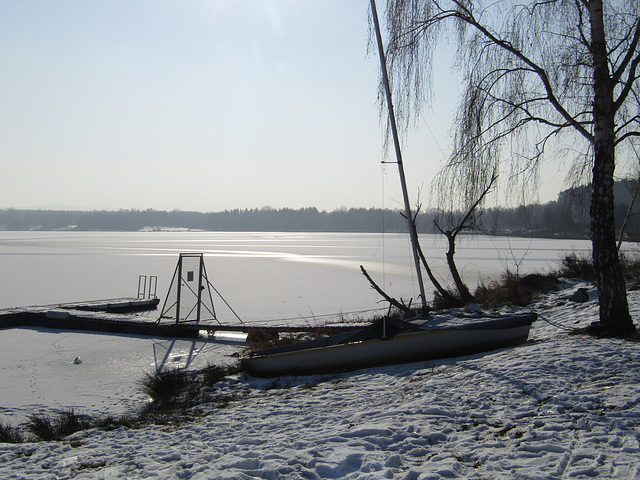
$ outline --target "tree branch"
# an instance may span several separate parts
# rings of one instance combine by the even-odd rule
[[[361,272],[369,282],[372,288],[382,296],[385,300],[398,309],[404,313],[410,313],[410,307],[407,306],[399,302],[395,299],[391,297],[382,290],[369,275],[365,269],[361,264],[360,266]]]
[[[593,135],[588,131],[578,122],[573,117],[561,104],[555,95],[547,74],[545,69],[529,58],[522,52],[516,48],[509,42],[502,39],[488,30],[489,29],[479,23],[470,10],[459,0],[453,0],[453,3],[457,5],[463,13],[456,12],[452,15],[475,29],[493,44],[504,50],[509,52],[525,64],[529,66],[537,75],[541,81],[546,91],[548,101],[563,118],[591,143],[593,142]]]

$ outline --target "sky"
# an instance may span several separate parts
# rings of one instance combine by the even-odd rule
[[[218,211],[239,208],[317,208],[323,210],[357,207],[401,208],[401,196],[396,166],[380,164],[386,159],[378,105],[379,60],[369,41],[369,0],[149,0],[100,2],[81,0],[0,0],[0,161],[2,166],[0,208],[107,209],[140,209]],[[433,104],[406,135],[403,144],[403,156],[410,197],[428,203],[431,180],[444,163],[451,140],[449,127],[457,99],[457,77],[444,50],[437,61]],[[557,176],[546,183],[540,201],[554,200],[561,187]]]

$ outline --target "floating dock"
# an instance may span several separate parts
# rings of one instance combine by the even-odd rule
[[[210,282],[207,277],[203,253],[181,253],[169,289],[162,311],[156,316],[139,314],[143,311],[157,310],[159,299],[156,295],[157,277],[152,276],[140,275],[138,282],[138,296],[134,298],[120,298],[39,306],[21,307],[0,310],[0,329],[23,327],[35,327],[68,330],[75,330],[174,338],[209,339],[214,341],[216,332],[235,332],[246,333],[248,342],[276,339],[282,333],[306,332],[320,328],[328,334],[361,328],[362,325],[301,326],[275,325],[264,326],[254,323],[244,323]],[[213,304],[212,289],[220,297],[241,323],[223,324],[218,321]],[[210,320],[201,320],[201,311],[210,314]]]
[[[74,330],[137,335],[167,338],[197,338],[205,340],[214,336],[216,332],[241,332],[257,338],[276,338],[282,333],[292,333],[309,331],[313,326],[263,326],[247,323],[228,325],[223,325],[216,323],[158,323],[156,317],[139,315],[134,313],[156,309],[158,304],[158,299],[119,298],[113,299],[27,307],[22,307],[0,310],[0,329],[23,327],[36,327],[66,330]],[[323,327],[329,333],[356,329],[362,327],[358,325],[349,326],[338,325]]]

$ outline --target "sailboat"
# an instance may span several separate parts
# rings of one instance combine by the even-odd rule
[[[515,346],[527,341],[531,323],[537,318],[532,312],[508,316],[463,316],[459,315],[435,319],[418,317],[407,321],[384,318],[364,328],[319,339],[259,351],[242,360],[249,373],[255,376],[299,375],[321,373],[350,371],[363,368],[468,355]]]
[[[399,140],[375,0],[370,0],[388,109],[403,197],[406,218],[408,222],[413,256],[422,304],[422,313],[413,319],[405,320],[383,318],[361,329],[314,340],[258,351],[241,360],[249,373],[258,376],[294,375],[346,371],[375,366],[403,363],[466,355],[519,345],[527,341],[530,327],[537,317],[536,313],[525,313],[506,316],[476,315],[449,315],[435,319],[428,312],[419,258],[417,234],[412,224],[412,215],[408,196]]]

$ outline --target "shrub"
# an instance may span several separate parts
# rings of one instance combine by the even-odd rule
[[[60,412],[56,417],[55,426],[59,436],[63,438],[73,433],[93,427],[93,422],[86,416],[76,414],[74,410],[71,409]]]
[[[95,420],[95,427],[98,427],[108,431],[114,430],[120,427],[125,427],[131,429],[139,428],[145,425],[140,418],[136,416],[131,416],[127,415],[116,417],[109,415],[108,416],[102,417]]]
[[[43,441],[51,441],[59,439],[56,433],[53,423],[53,418],[48,415],[39,415],[33,414],[28,417],[28,420],[25,425],[26,430],[30,433],[37,439]]]
[[[537,296],[554,290],[557,286],[559,282],[555,274],[531,274],[520,276],[508,270],[506,273],[502,275],[499,281],[492,282],[488,285],[481,283],[476,290],[475,295],[476,301],[482,305],[491,306],[507,304],[511,305],[524,306],[528,305]]]
[[[591,258],[586,255],[578,255],[575,253],[571,253],[562,260],[562,265],[557,275],[561,277],[591,281],[595,281],[595,270]],[[619,259],[622,272],[628,281],[638,283],[640,280],[640,258],[637,254],[621,253]]]
[[[22,443],[24,440],[22,433],[15,427],[11,425],[0,422],[0,443]]]
[[[175,369],[155,371],[152,373],[145,373],[140,383],[141,392],[151,398],[154,403],[169,403],[175,401],[187,384],[187,376],[185,370]]]
[[[437,290],[433,292],[434,294],[433,304],[432,305],[435,310],[444,310],[452,308],[456,308],[464,306],[464,303],[458,294],[453,292],[449,290],[448,292],[451,297],[447,298],[443,297]]]
[[[575,253],[571,253],[564,258],[560,269],[557,274],[558,276],[566,278],[577,279],[581,279],[587,281],[591,281],[595,280],[595,271],[591,259],[583,255],[580,256]]]
[[[203,381],[204,385],[209,386],[213,385],[224,379],[227,374],[228,368],[227,368],[212,364],[208,364],[201,372],[203,376]]]
[[[281,335],[275,332],[257,328],[251,328],[248,334],[246,341],[249,345],[250,351],[257,351],[295,343],[299,340],[292,334],[287,334]]]
[[[232,365],[221,366],[210,364],[199,372],[201,375],[203,386],[211,386],[223,380],[227,376],[239,373],[245,369],[242,363],[238,362]]]
[[[240,373],[246,370],[246,366],[242,362],[237,362],[230,365],[220,366],[211,364],[199,371],[202,387],[209,387],[223,380],[228,376]]]
[[[46,441],[55,441],[60,440],[75,432],[93,427],[93,422],[86,417],[81,416],[75,413],[74,409],[66,410],[54,415],[43,415],[31,414],[25,424],[26,430],[34,436],[37,440]]]

